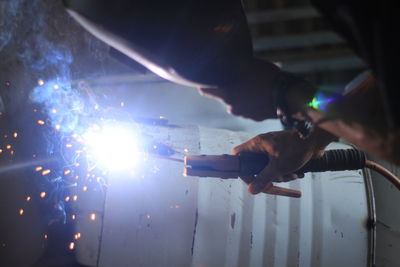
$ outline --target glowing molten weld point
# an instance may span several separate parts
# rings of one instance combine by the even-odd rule
[[[96,214],[94,213],[93,212],[90,216],[90,220],[95,221],[96,219]]]
[[[70,250],[73,250],[75,246],[75,243],[74,242],[70,242],[69,247]]]
[[[140,158],[138,154],[138,146],[137,142],[138,140],[137,136],[132,128],[115,126],[116,125],[111,125],[108,127],[94,127],[84,134],[83,137],[87,146],[90,157],[88,158],[93,158],[99,166],[113,171],[133,169]]]

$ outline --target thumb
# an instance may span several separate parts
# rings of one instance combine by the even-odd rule
[[[248,189],[251,194],[257,194],[261,192],[265,189],[271,186],[272,183],[275,178],[280,176],[283,174],[280,174],[276,171],[277,169],[275,165],[275,161],[271,160],[267,166],[267,167],[262,170],[256,177],[254,181],[250,184]]]

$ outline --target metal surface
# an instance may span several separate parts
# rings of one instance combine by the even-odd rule
[[[303,191],[302,199],[293,199],[264,195],[253,196],[248,194],[246,185],[238,180],[231,181],[216,179],[182,177],[182,164],[157,159],[150,161],[134,175],[123,177],[111,177],[106,197],[104,214],[103,229],[95,239],[100,245],[98,266],[313,266],[368,266],[369,229],[365,227],[368,216],[368,204],[364,180],[361,171],[331,172],[307,175],[304,179],[289,183],[284,186]],[[169,144],[175,144],[177,152],[187,148],[190,154],[202,153],[207,154],[228,153],[232,147],[250,138],[251,134],[221,130],[192,127],[175,128],[147,126],[147,132]],[[349,148],[341,144],[330,145],[330,149]],[[96,261],[84,262],[95,267]],[[80,253],[78,259],[82,261],[85,253]]]
[[[372,267],[375,266],[376,262],[376,211],[374,191],[371,172],[369,169],[363,169],[363,174],[365,181],[368,202],[369,212],[369,219],[366,224],[366,227],[370,229],[369,238],[369,259],[368,266]]]
[[[397,204],[400,200],[400,192],[394,186],[378,173],[371,171],[371,178],[373,186],[373,190],[376,206],[376,252],[375,259],[377,267],[395,267],[399,266],[400,236],[400,215]],[[400,174],[400,169],[396,166],[382,161],[375,158],[370,159],[376,161],[399,177]]]

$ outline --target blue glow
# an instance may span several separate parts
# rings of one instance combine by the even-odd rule
[[[338,95],[332,96],[332,93],[329,97],[328,94],[329,93],[319,92],[314,96],[314,97],[307,105],[317,110],[324,111],[324,112],[327,111],[327,107],[329,103],[334,102]]]

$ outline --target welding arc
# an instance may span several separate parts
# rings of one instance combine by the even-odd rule
[[[368,160],[366,160],[365,165],[365,167],[375,171],[380,174],[390,182],[399,190],[400,190],[400,179],[394,174],[381,165],[375,162]]]

